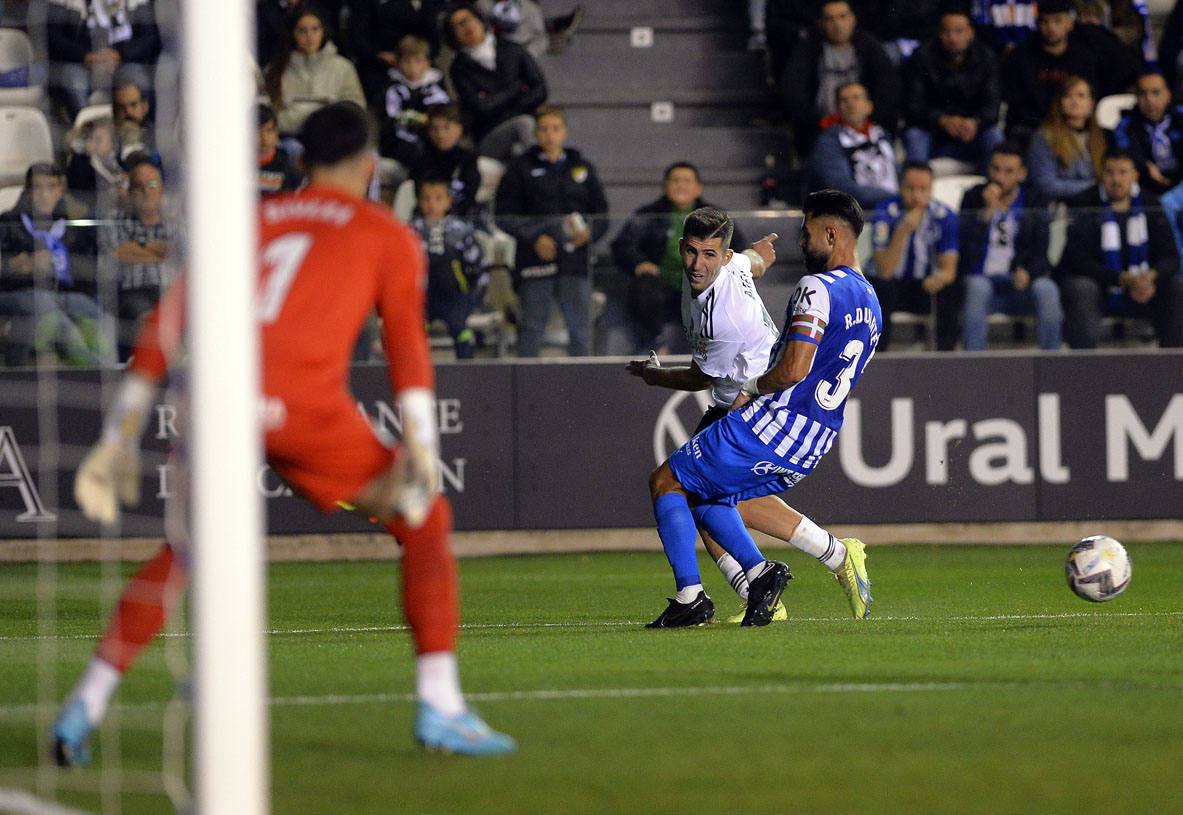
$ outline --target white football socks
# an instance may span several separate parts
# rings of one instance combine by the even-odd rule
[[[837,569],[843,564],[846,554],[846,548],[843,543],[818,526],[807,517],[803,516],[788,542],[795,547],[815,557],[833,571]]]
[[[92,657],[82,675],[75,686],[68,700],[81,699],[85,708],[88,721],[93,725],[99,724],[106,713],[110,700],[121,681],[122,675],[114,666],[98,657]]]
[[[748,580],[742,568],[732,556],[725,552],[716,561],[718,567],[723,575],[740,598],[746,600],[749,593]]]
[[[702,583],[685,586],[677,591],[675,598],[679,603],[686,604],[692,603],[703,590]]]
[[[450,651],[438,651],[419,655],[416,660],[417,688],[417,698],[426,703],[443,715],[454,716],[465,713],[467,709],[460,687],[456,654]]]

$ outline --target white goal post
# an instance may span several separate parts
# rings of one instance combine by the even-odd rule
[[[197,810],[202,815],[263,815],[269,811],[265,646],[263,638],[264,570],[261,501],[255,484],[261,455],[257,418],[258,354],[253,308],[255,283],[256,207],[254,149],[253,4],[235,0],[180,0],[187,239],[189,384],[191,429],[189,472],[193,546],[193,603],[195,695],[194,786]]]

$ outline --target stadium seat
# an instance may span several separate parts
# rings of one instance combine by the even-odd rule
[[[39,109],[28,107],[10,107],[0,107],[0,185],[9,185],[23,183],[29,165],[38,162],[52,162],[54,157],[52,137],[47,119]]]
[[[23,185],[13,185],[9,186],[0,187],[0,214],[12,210],[24,189]]]
[[[37,106],[43,97],[44,85],[43,69],[36,61],[32,44],[28,35],[19,29],[7,28],[0,28],[0,105],[25,106]]]
[[[955,211],[959,211],[962,199],[967,190],[986,181],[985,177],[978,175],[963,174],[938,177],[934,178],[932,193],[933,198],[951,208]]]
[[[1110,130],[1114,129],[1120,121],[1122,112],[1133,107],[1136,103],[1136,96],[1132,93],[1119,93],[1103,97],[1097,102],[1094,115],[1098,125],[1105,129]]]
[[[395,192],[392,204],[392,209],[397,216],[404,221],[409,221],[416,205],[415,182],[409,178],[400,183]]]
[[[951,157],[937,157],[929,160],[928,164],[932,170],[934,177],[939,178],[947,176],[954,176],[972,174],[977,169],[974,164]]]

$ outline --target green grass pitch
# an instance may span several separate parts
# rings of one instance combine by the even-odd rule
[[[1091,605],[1070,594],[1062,573],[1068,545],[1015,547],[870,546],[868,562],[875,600],[869,620],[852,620],[842,592],[823,567],[797,552],[772,551],[789,562],[795,576],[785,594],[790,620],[748,630],[721,622],[740,605],[711,563],[701,563],[720,621],[693,630],[649,631],[642,626],[662,610],[673,583],[661,553],[567,554],[462,560],[464,623],[460,644],[462,680],[473,704],[493,725],[517,737],[521,750],[510,758],[474,759],[425,754],[413,744],[413,661],[398,602],[398,565],[386,562],[271,565],[269,600],[273,812],[280,813],[659,813],[760,811],[814,813],[1001,813],[1154,812],[1170,810],[1183,793],[1183,542],[1129,545],[1134,568],[1130,589],[1116,601]],[[52,653],[58,691],[64,693],[88,657],[106,609],[98,587],[99,565],[57,566],[58,634],[39,638],[34,601],[36,566],[0,565],[0,790],[37,790],[37,654]],[[103,736],[119,743],[123,768],[149,776],[160,768],[160,718],[174,687],[158,642],[132,671],[118,696],[121,724],[105,726]],[[58,801],[99,812],[105,801],[72,777],[47,770],[40,782],[57,784]],[[124,792],[116,803],[125,812],[167,812],[165,797]]]

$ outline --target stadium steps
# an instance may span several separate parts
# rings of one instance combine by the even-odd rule
[[[788,154],[788,133],[762,124],[777,102],[765,83],[761,53],[746,51],[746,24],[742,9],[708,0],[672,0],[661,5],[660,14],[623,0],[606,0],[584,6],[584,19],[566,51],[543,58],[542,65],[548,79],[551,100],[567,110],[571,144],[579,148],[599,169],[614,217],[622,217],[657,196],[662,170],[674,160],[687,160],[699,166],[709,199],[730,209],[753,210],[759,206],[759,192],[767,155],[781,160]],[[650,28],[651,46],[634,48],[632,34],[637,28]],[[654,121],[664,104],[673,107],[668,121]]]

